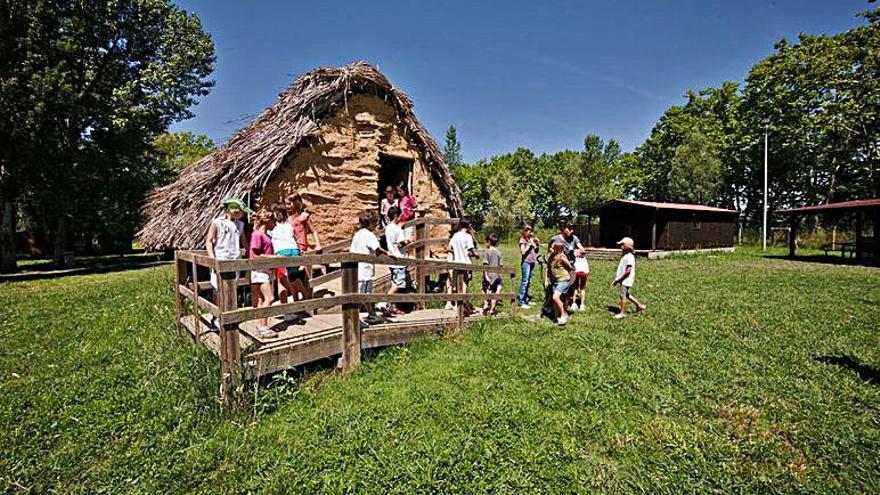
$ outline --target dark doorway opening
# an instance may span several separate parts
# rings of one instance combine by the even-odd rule
[[[410,192],[412,189],[412,173],[414,161],[411,159],[399,156],[390,155],[383,153],[379,153],[379,168],[377,190],[377,209],[381,208],[381,201],[385,196],[385,189],[389,186],[395,189],[395,198],[397,185],[405,184]]]

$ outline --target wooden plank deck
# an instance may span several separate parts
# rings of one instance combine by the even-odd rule
[[[279,334],[278,338],[267,339],[256,336],[256,321],[249,321],[239,324],[239,338],[243,362],[254,377],[276,372],[288,368],[339,355],[342,348],[342,314],[337,312],[313,314],[289,323],[278,317],[269,318],[269,325]],[[406,343],[428,335],[442,335],[457,325],[457,310],[425,309],[385,319],[384,323],[367,326],[362,329],[362,348],[366,349]],[[208,326],[210,315],[204,313],[199,320],[201,326],[200,341],[216,355],[220,356],[220,344],[219,333]],[[187,315],[181,319],[184,326],[194,338],[197,324],[195,315]],[[474,314],[464,321],[469,322],[482,318],[481,314]],[[367,313],[361,313],[361,318],[365,317]]]

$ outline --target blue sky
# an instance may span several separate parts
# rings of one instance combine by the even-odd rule
[[[752,65],[772,52],[773,44],[782,38],[795,39],[798,33],[835,33],[862,23],[854,15],[871,7],[865,0],[705,0],[699,1],[621,0],[554,2],[347,1],[322,0],[317,2],[182,0],[176,3],[198,14],[215,41],[217,59],[213,91],[194,108],[195,117],[172,128],[206,134],[219,143],[275,101],[278,93],[291,84],[295,76],[319,66],[336,66],[362,59],[377,65],[393,84],[412,97],[417,115],[441,145],[447,126],[457,126],[466,162],[502,153],[524,146],[538,152],[580,148],[587,133],[617,139],[626,151],[642,143],[665,108],[682,102],[686,90],[718,85],[726,80],[741,82]]]

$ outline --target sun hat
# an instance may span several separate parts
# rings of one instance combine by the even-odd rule
[[[634,242],[632,238],[630,237],[624,237],[619,241],[617,243],[618,245],[622,245],[626,244],[627,245],[634,246]]]
[[[244,202],[239,199],[229,199],[223,202],[224,207],[237,209],[247,214],[252,214],[253,210],[248,207]]]

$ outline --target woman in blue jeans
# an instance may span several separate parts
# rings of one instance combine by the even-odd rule
[[[524,225],[519,243],[521,255],[521,264],[522,278],[518,295],[518,303],[522,309],[528,309],[531,305],[531,297],[529,293],[529,288],[539,248],[539,242],[538,238],[534,236],[532,227],[529,225]]]

